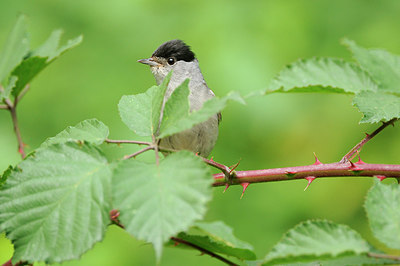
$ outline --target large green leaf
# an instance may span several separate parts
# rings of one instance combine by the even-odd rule
[[[71,259],[77,259],[97,242],[102,240],[109,221],[109,213],[111,206],[111,198],[110,183],[112,173],[106,159],[98,149],[87,144],[67,143],[52,145],[45,149],[40,149],[36,153],[20,163],[9,175],[0,192],[0,231],[6,231],[7,237],[13,242],[15,250],[13,257],[13,263],[20,261],[32,261],[60,262]]]
[[[394,118],[400,118],[400,96],[388,93],[372,92],[362,92],[354,97],[353,104],[363,113],[363,117],[359,123],[374,123],[382,121],[388,121]]]
[[[315,261],[321,259],[336,259],[342,256],[357,255],[364,254],[369,251],[369,247],[366,241],[362,239],[358,233],[345,225],[341,225],[322,220],[317,221],[307,221],[300,224],[287,232],[282,239],[267,255],[265,259],[265,265],[269,265],[281,263],[291,263]]]
[[[99,120],[95,119],[89,119],[83,121],[72,127],[72,126],[67,127],[66,129],[59,133],[54,137],[49,138],[43,143],[42,143],[41,147],[46,147],[52,144],[59,143],[63,143],[71,141],[87,142],[91,143],[95,145],[99,145],[103,143],[109,134],[109,130],[107,126]]]
[[[211,223],[199,222],[195,223],[193,227],[186,233],[179,233],[178,237],[184,240],[194,244],[205,249],[213,252],[236,257],[243,260],[255,260],[256,256],[253,251],[253,247],[249,244],[238,239],[233,235],[233,230],[231,228],[221,221],[217,221]],[[178,245],[178,247],[186,247],[183,245]]]
[[[400,186],[396,184],[386,185],[383,184],[377,180],[375,180],[375,184],[370,190],[367,195],[365,206],[371,229],[375,237],[390,248],[400,249]]]
[[[357,65],[340,59],[330,58],[312,58],[310,59],[303,59],[295,62],[285,67],[271,83],[267,91],[268,92],[272,92],[276,91],[281,92],[324,92],[347,93],[358,93],[361,91],[376,91],[377,87],[376,85],[369,75]]]
[[[378,85],[380,91],[400,93],[400,56],[392,54],[384,50],[378,49],[366,49],[357,45],[356,46],[356,42],[346,39],[342,42],[347,46],[348,46],[352,53],[355,58],[361,66],[361,67],[367,71]]]
[[[130,129],[140,136],[148,136],[155,135],[159,127],[162,106],[165,93],[172,74],[172,70],[166,77],[160,86],[153,86],[144,93],[135,95],[123,96],[119,102],[118,107],[121,119],[128,127]]]
[[[22,61],[24,56],[28,53],[29,49],[29,40],[27,30],[26,16],[20,15],[13,29],[10,33],[7,39],[2,51],[0,55],[0,83],[5,87],[4,81],[9,75],[12,70]]]
[[[213,181],[209,170],[201,159],[186,151],[182,151],[170,155],[161,161],[159,165],[146,163],[135,160],[125,160],[115,169],[113,181],[113,191],[114,205],[121,213],[120,220],[128,232],[137,238],[153,243],[158,259],[161,255],[163,244],[171,237],[182,231],[186,230],[192,225],[194,221],[202,218],[206,210],[206,203],[210,200],[212,192],[211,185]]]
[[[74,39],[68,40],[67,44],[59,47],[59,42],[62,34],[62,30],[57,30],[52,32],[50,36],[41,47],[34,51],[13,70],[12,75],[17,76],[18,78],[16,86],[13,90],[13,95],[17,96],[22,90],[35,76],[52,62],[58,57],[65,52],[81,43],[83,37],[79,36]]]
[[[163,138],[180,132],[191,128],[195,125],[203,122],[210,118],[211,116],[215,115],[224,109],[228,101],[233,100],[244,104],[244,101],[240,94],[236,92],[231,92],[226,96],[221,98],[215,97],[205,102],[201,109],[190,113],[181,111],[179,117],[175,116],[175,111],[171,108],[165,110],[164,115],[167,117],[173,117],[173,119],[169,119],[168,123],[164,123],[162,120],[160,131],[159,138]],[[167,103],[171,101],[170,106],[178,106],[186,104],[188,98],[180,97],[171,98],[167,102]]]

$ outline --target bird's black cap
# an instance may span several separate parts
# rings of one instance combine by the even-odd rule
[[[152,56],[158,57],[167,58],[173,57],[178,61],[182,60],[188,62],[193,61],[195,58],[195,54],[191,51],[189,46],[185,44],[182,40],[175,39],[175,40],[168,41],[159,46],[153,54]]]

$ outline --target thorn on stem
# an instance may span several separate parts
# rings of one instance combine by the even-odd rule
[[[226,184],[226,186],[223,192],[224,194],[226,192],[230,185],[228,184]]]
[[[375,175],[375,177],[379,179],[381,182],[388,177],[385,176],[383,175]]]
[[[242,183],[240,184],[243,188],[243,189],[240,199],[242,199],[245,192],[250,183]]]
[[[315,151],[314,153],[315,161],[313,165],[318,165],[322,164],[317,157]]]
[[[305,187],[304,191],[306,191],[311,184],[316,178],[315,176],[307,176],[309,177],[305,177],[305,178],[308,182],[307,186]]]
[[[286,171],[286,174],[288,178],[293,178],[295,176],[296,172],[292,171]]]
[[[179,242],[175,241],[174,244],[175,247],[179,245]]]
[[[364,164],[366,163],[362,161],[360,156],[359,151],[357,151],[358,157],[358,162],[357,160],[356,164]]]
[[[229,174],[230,174],[237,168],[241,161],[240,159],[237,163],[229,167],[230,171]]]

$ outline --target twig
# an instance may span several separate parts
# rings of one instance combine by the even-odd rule
[[[381,126],[372,133],[370,134],[366,134],[366,137],[355,146],[341,159],[340,163],[345,163],[352,160],[354,157],[356,152],[360,150],[367,142],[375,136],[389,125],[394,123],[394,122],[399,119],[396,118],[394,118],[387,122],[384,122]]]
[[[393,255],[387,254],[371,253],[372,252],[368,253],[367,252],[367,256],[375,258],[380,258],[394,260],[400,261],[400,256]]]
[[[151,143],[149,142],[140,141],[128,140],[116,140],[106,139],[105,141],[106,143],[121,144],[130,144],[147,145],[151,145]]]
[[[378,176],[382,178],[389,177],[400,177],[400,165],[376,164],[370,164],[360,161],[355,163],[350,162],[346,163],[337,163],[323,164],[321,163],[303,166],[292,167],[244,171],[236,171],[236,177],[238,178],[233,179],[229,185],[236,185],[244,183],[257,183],[264,182],[283,181],[297,179],[305,179],[309,177],[321,178],[322,177],[342,177],[346,176],[361,177],[369,177]],[[215,181],[212,186],[224,186],[228,184],[225,179],[225,174],[223,173],[213,174]]]
[[[221,170],[225,177],[225,180],[230,184],[233,179],[237,178],[236,173],[236,172],[232,170],[227,166],[208,159],[200,156],[205,163],[218,169]]]
[[[149,146],[136,152],[130,155],[128,155],[124,156],[124,159],[128,159],[133,158],[139,155],[140,154],[152,149],[154,149],[154,147],[153,146]]]
[[[152,135],[152,139],[153,143],[152,144],[154,148],[155,154],[156,164],[159,165],[159,147],[158,149],[159,142],[156,138],[155,135]]]
[[[193,243],[187,241],[180,238],[175,237],[171,237],[170,239],[175,242],[183,244],[198,250],[203,253],[207,254],[223,262],[228,265],[232,265],[234,266],[239,265],[235,263],[213,252],[203,248]]]

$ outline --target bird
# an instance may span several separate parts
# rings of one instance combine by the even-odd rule
[[[150,58],[137,60],[138,62],[149,66],[152,73],[155,78],[157,85],[160,85],[172,69],[172,75],[165,94],[163,104],[162,111],[166,101],[171,95],[173,91],[187,79],[189,79],[189,100],[190,112],[201,109],[204,103],[215,96],[214,92],[208,87],[200,70],[199,63],[190,47],[184,42],[178,39],[174,39],[161,44],[153,53]],[[218,137],[218,127],[221,120],[221,114],[219,113],[212,116],[206,121],[196,125],[190,129],[175,134],[161,139],[159,144],[160,148],[176,150],[186,150],[191,151],[203,157],[208,157],[215,145]]]

